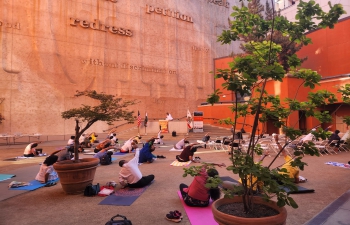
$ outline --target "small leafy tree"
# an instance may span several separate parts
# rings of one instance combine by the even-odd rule
[[[235,189],[234,193],[242,193],[245,214],[250,214],[253,209],[252,199],[254,186],[260,181],[264,183],[263,191],[263,198],[269,199],[275,195],[279,206],[289,205],[295,208],[298,207],[295,201],[280,187],[279,182],[291,190],[298,190],[286,174],[280,174],[286,169],[270,168],[287,143],[283,146],[282,150],[275,156],[270,164],[266,167],[254,162],[254,155],[261,155],[263,150],[258,143],[259,124],[266,122],[270,118],[275,118],[274,126],[282,128],[287,138],[293,140],[302,135],[300,131],[293,128],[295,126],[287,123],[287,119],[293,112],[304,111],[307,117],[314,117],[321,122],[330,122],[332,118],[327,111],[318,110],[320,106],[337,102],[334,94],[325,90],[321,90],[314,93],[310,92],[306,100],[300,102],[297,98],[289,99],[282,99],[278,96],[267,92],[266,87],[268,81],[277,82],[282,82],[286,74],[300,80],[300,86],[297,91],[302,87],[312,89],[319,83],[321,77],[317,72],[306,69],[300,68],[302,60],[295,53],[300,45],[308,45],[312,41],[305,36],[306,32],[328,27],[333,28],[339,17],[345,12],[340,4],[331,5],[328,13],[324,12],[319,5],[312,0],[305,2],[301,0],[297,8],[296,21],[292,22],[274,12],[269,14],[269,18],[265,19],[257,14],[258,10],[250,10],[246,7],[232,7],[234,11],[231,15],[233,19],[228,30],[224,30],[217,40],[223,44],[229,44],[233,41],[245,41],[243,47],[245,54],[236,56],[229,65],[230,69],[220,69],[216,71],[216,78],[224,79],[223,88],[233,92],[236,100],[231,107],[235,117],[222,120],[223,123],[232,124],[235,131],[239,120],[246,121],[247,116],[253,118],[251,135],[246,154],[238,149],[231,148],[230,159],[232,163],[227,169],[238,175],[242,181],[242,186]],[[315,155],[320,155],[312,142],[304,145],[302,149],[294,151],[295,156],[292,166],[298,166],[302,171],[306,163],[301,161],[304,154]],[[206,101],[212,104],[217,102],[219,90],[215,90]],[[238,96],[250,96],[249,100],[244,103],[238,102]],[[345,93],[346,87],[338,89],[344,92],[343,99],[345,100],[349,95]],[[275,37],[275,33],[283,37],[283,44]],[[195,170],[186,170],[184,174],[195,174]],[[289,46],[293,46],[293,52],[285,53]],[[212,180],[208,187],[215,185]],[[232,195],[232,192],[228,193],[225,195]],[[219,179],[216,184],[220,183]]]
[[[68,119],[75,118],[75,131],[74,150],[75,162],[79,162],[78,150],[79,144],[79,137],[89,128],[97,121],[104,121],[111,125],[114,121],[125,120],[129,122],[134,122],[133,111],[126,109],[130,106],[136,104],[136,101],[133,100],[129,101],[122,101],[122,99],[117,97],[113,95],[109,95],[104,93],[98,93],[93,90],[86,91],[77,91],[74,97],[79,97],[83,96],[88,97],[100,103],[94,106],[86,105],[82,104],[82,106],[78,108],[75,108],[62,112],[62,119]],[[85,126],[81,127],[84,122]]]

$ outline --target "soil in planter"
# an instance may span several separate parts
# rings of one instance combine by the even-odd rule
[[[280,213],[274,209],[264,205],[258,204],[254,204],[252,212],[248,213],[247,215],[244,211],[244,207],[243,203],[232,203],[228,204],[222,205],[217,208],[218,210],[219,211],[224,213],[227,214],[239,217],[252,218],[256,218],[267,217],[277,215]]]

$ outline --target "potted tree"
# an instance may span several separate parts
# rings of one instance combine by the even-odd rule
[[[93,106],[81,104],[83,105],[79,108],[75,108],[62,112],[62,119],[69,119],[74,118],[75,122],[74,158],[74,160],[66,160],[54,164],[54,167],[57,172],[60,179],[60,182],[65,193],[70,194],[81,194],[86,186],[93,181],[97,165],[99,164],[99,160],[95,158],[91,158],[79,159],[79,137],[97,121],[104,121],[111,125],[114,121],[123,120],[130,122],[134,122],[133,111],[128,110],[129,106],[136,104],[135,100],[127,101],[122,101],[122,99],[115,96],[103,93],[98,93],[93,90],[89,90],[85,91],[77,91],[74,97],[87,97],[99,103]]]
[[[321,90],[314,93],[310,92],[305,100],[299,101],[295,98],[282,101],[278,95],[269,94],[266,89],[268,82],[282,82],[286,77],[300,80],[298,91],[301,87],[312,89],[316,86],[322,77],[314,71],[307,69],[300,68],[302,60],[294,53],[303,46],[312,42],[305,36],[306,32],[327,27],[332,28],[344,11],[341,5],[331,5],[328,13],[324,12],[314,1],[305,2],[301,0],[298,6],[295,22],[290,22],[284,17],[277,15],[270,7],[271,12],[267,12],[265,18],[250,8],[244,6],[240,7],[233,7],[234,11],[231,15],[233,19],[228,30],[224,30],[217,40],[223,44],[228,44],[234,41],[242,41],[244,54],[234,56],[229,69],[215,71],[215,77],[224,79],[223,88],[233,93],[236,99],[230,107],[234,114],[233,118],[224,119],[220,122],[232,125],[234,133],[239,124],[243,129],[248,120],[252,121],[251,126],[251,138],[247,144],[246,153],[236,146],[241,146],[241,139],[235,141],[235,133],[232,138],[230,159],[232,163],[227,169],[238,175],[242,181],[242,185],[234,187],[232,191],[225,192],[225,197],[235,196],[231,199],[226,198],[215,201],[212,206],[214,218],[219,224],[286,224],[286,211],[283,206],[288,205],[294,208],[299,206],[280,185],[284,186],[291,190],[297,190],[296,186],[289,177],[278,172],[288,172],[283,169],[272,168],[273,163],[288,143],[283,144],[282,149],[273,159],[271,163],[266,167],[254,162],[254,156],[263,154],[263,150],[258,143],[261,127],[270,118],[274,118],[274,126],[282,129],[287,139],[295,140],[302,133],[287,123],[288,116],[299,110],[305,112],[306,116],[314,117],[321,122],[330,122],[332,118],[327,111],[318,110],[317,106],[336,103],[335,95],[329,91]],[[295,157],[292,165],[302,169],[306,165],[301,160],[304,154],[313,155],[319,155],[318,151],[311,142],[294,151]],[[244,212],[236,216],[221,212],[218,208],[222,205],[232,202],[241,202],[241,210],[232,210],[236,212]],[[262,215],[256,214],[267,201],[267,206],[276,209],[278,215],[258,218]],[[220,90],[216,90],[207,100],[211,104],[218,102]],[[207,187],[215,187],[222,181],[217,177],[208,179]],[[255,196],[253,188],[259,181],[264,183],[259,197]],[[192,167],[185,170],[184,177],[188,174],[195,175],[198,168]],[[242,102],[238,101],[240,96],[248,96],[250,100]],[[345,92],[346,88],[342,87],[338,91],[344,91],[342,96],[349,96],[349,92]],[[272,197],[276,198],[277,202],[269,201]],[[247,1],[252,5],[258,1]],[[322,128],[317,131],[323,133]],[[294,50],[290,51],[292,46]]]

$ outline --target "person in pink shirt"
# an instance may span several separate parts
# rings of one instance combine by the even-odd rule
[[[218,175],[218,171],[213,168],[207,169],[207,165],[215,165],[221,167],[225,167],[225,164],[221,163],[221,164],[210,163],[212,164],[204,164],[199,174],[195,176],[190,186],[182,183],[180,185],[180,191],[182,195],[184,201],[186,205],[196,207],[205,207],[209,205],[209,199],[216,200],[220,198],[220,188],[213,188],[211,189],[206,187],[205,185],[209,177],[214,177]]]

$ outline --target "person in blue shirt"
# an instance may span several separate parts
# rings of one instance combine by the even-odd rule
[[[143,148],[140,150],[139,159],[139,163],[152,163],[157,156],[153,155],[152,153],[155,149],[154,143],[155,139],[153,136],[152,138],[145,143]]]

